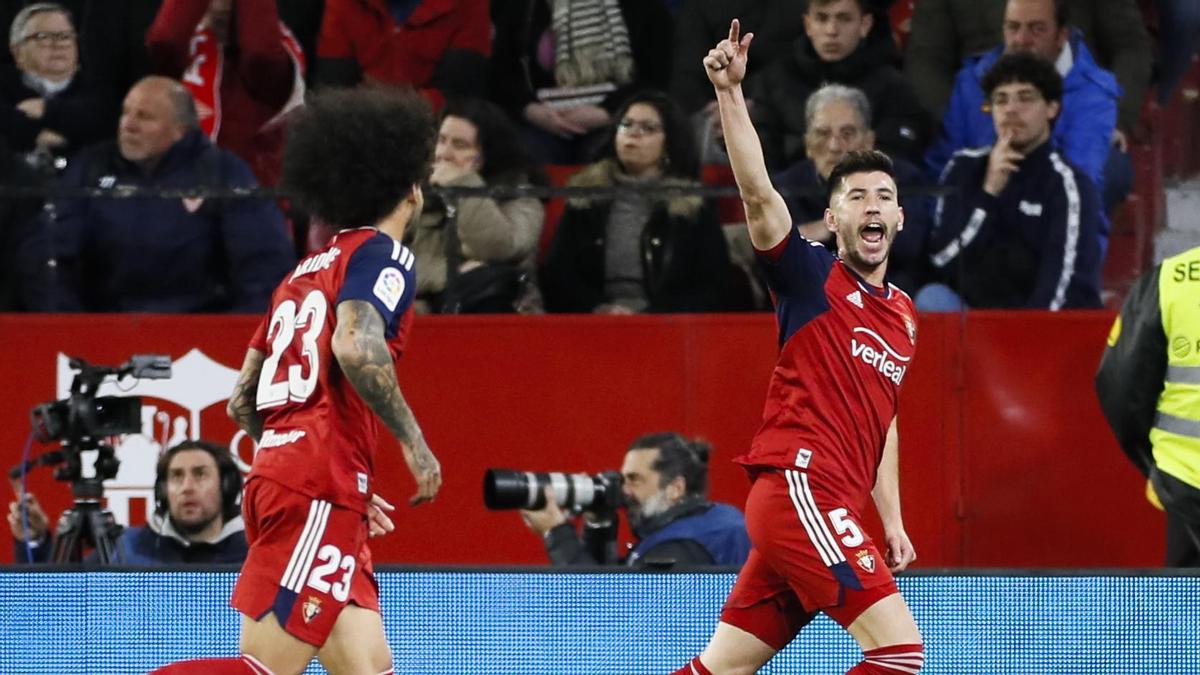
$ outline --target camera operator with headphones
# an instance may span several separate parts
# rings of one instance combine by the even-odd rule
[[[154,490],[155,510],[147,525],[123,529],[116,544],[120,564],[145,565],[188,563],[240,563],[245,559],[248,548],[239,504],[242,487],[242,475],[228,449],[206,441],[188,440],[173,446],[162,454],[157,464]],[[31,493],[24,496],[27,515],[23,520],[20,501],[10,502],[8,520],[13,533],[15,558],[18,563],[48,561],[52,547],[47,517]],[[95,562],[94,553],[84,561]]]
[[[572,565],[623,564],[632,567],[663,567],[699,565],[741,566],[748,554],[750,545],[742,512],[730,505],[707,500],[709,444],[698,440],[690,441],[678,433],[665,432],[645,435],[635,440],[626,452],[621,471],[623,505],[637,542],[624,560],[619,560],[616,551],[617,524],[614,513],[585,512],[582,539],[556,501],[551,488],[546,488],[546,506],[538,510],[521,510],[522,518],[531,530],[542,536],[552,565]]]

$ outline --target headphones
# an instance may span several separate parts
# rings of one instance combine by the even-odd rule
[[[242,474],[229,450],[219,445],[209,442],[197,440],[186,440],[164,451],[158,461],[156,469],[156,478],[154,486],[155,514],[164,515],[169,511],[167,491],[167,480],[168,468],[174,456],[183,451],[200,450],[207,452],[214,458],[219,472],[219,487],[222,499],[222,518],[226,523],[241,514],[241,495],[243,483]]]

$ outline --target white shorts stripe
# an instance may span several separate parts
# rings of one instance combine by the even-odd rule
[[[294,574],[300,560],[301,554],[311,533],[318,511],[318,503],[314,501],[310,503],[310,508],[305,526],[294,549],[291,557],[283,575],[280,580],[280,585],[286,587],[290,587],[290,580]]]
[[[320,501],[319,513],[315,533],[311,540],[309,545],[302,558],[302,562],[298,576],[291,588],[294,592],[299,593],[307,582],[315,556],[318,550],[326,528],[331,507],[330,502]]]
[[[820,531],[823,535],[825,541],[831,546],[835,556],[835,562],[845,562],[845,558],[838,544],[836,539],[831,532],[822,514],[818,508],[812,495],[809,484],[807,473],[797,472],[801,482],[801,491],[802,503],[806,504],[815,518]]]
[[[831,566],[845,559],[824,526],[819,512],[812,502],[811,496],[801,484],[801,479],[805,476],[796,471],[786,470],[785,475],[789,484],[789,493],[801,521],[811,541],[826,565]]]
[[[316,515],[306,539],[302,538],[298,545],[299,553],[297,564],[290,577],[285,578],[283,585],[293,591],[298,593],[303,587],[311,570],[311,566],[327,524],[330,510],[330,504],[322,500],[314,500]]]

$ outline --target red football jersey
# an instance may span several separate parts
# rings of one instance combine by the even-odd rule
[[[382,315],[392,356],[399,359],[412,321],[412,302],[416,289],[414,255],[399,242],[371,227],[337,233],[324,249],[303,259],[273,293],[270,310],[255,333],[249,346],[266,354],[257,390],[257,408],[265,424],[250,476],[266,477],[311,497],[363,512],[373,490],[374,456],[383,425],[346,379],[330,348],[336,325],[336,306],[343,300],[363,300],[374,306]]]
[[[772,467],[805,471],[814,489],[860,509],[873,487],[888,428],[897,411],[899,391],[914,354],[916,334],[915,309],[909,296],[891,284],[881,289],[866,282],[822,246],[805,240],[794,232],[771,251],[760,253],[775,300],[779,329],[780,354],[769,385],[762,422],[748,453],[735,460],[749,467]]]

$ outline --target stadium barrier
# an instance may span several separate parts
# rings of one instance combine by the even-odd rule
[[[554,572],[545,570],[389,568],[379,573],[385,626],[397,673],[424,675],[660,675],[678,668],[705,646],[734,577],[733,573]],[[960,571],[902,576],[899,582],[925,638],[927,675],[1181,675],[1200,672],[1200,572],[1173,574]],[[23,572],[0,568],[0,597],[5,598],[0,620],[0,672],[49,675],[142,673],[172,660],[236,655],[239,617],[226,603],[236,574],[231,571]],[[862,657],[854,641],[822,614],[760,672],[764,675],[826,675],[844,672]],[[326,672],[314,663],[307,673]]]

